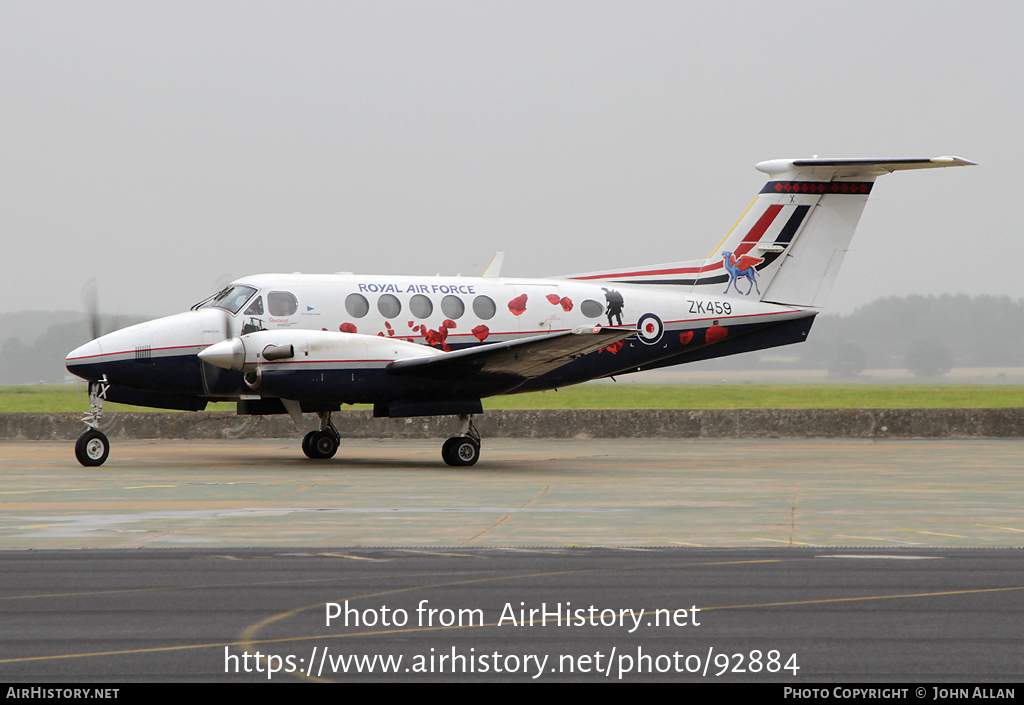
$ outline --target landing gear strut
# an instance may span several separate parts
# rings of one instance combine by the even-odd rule
[[[76,441],[75,450],[76,459],[84,466],[89,467],[103,465],[109,454],[109,442],[105,434],[98,430],[98,425],[101,418],[103,404],[109,384],[105,374],[102,379],[98,381],[90,382],[89,389],[90,411],[86,413],[82,420],[88,428]]]
[[[320,430],[308,432],[302,440],[302,449],[305,455],[312,459],[329,459],[335,455],[340,445],[341,436],[331,420],[331,412],[319,412],[320,424]]]
[[[473,466],[480,457],[480,436],[474,424],[470,415],[460,415],[461,426],[460,435],[447,439],[442,447],[442,457],[449,466]]]

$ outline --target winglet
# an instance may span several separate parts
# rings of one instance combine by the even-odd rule
[[[504,256],[504,252],[496,252],[480,277],[487,278],[495,278],[499,277]]]

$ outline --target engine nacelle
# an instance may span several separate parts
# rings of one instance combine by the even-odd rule
[[[339,333],[327,331],[281,330],[256,332],[223,341],[210,346],[198,353],[200,358],[215,366],[247,373],[247,383],[251,378],[258,384],[257,368],[267,365],[279,366],[300,365],[308,369],[331,366],[336,363],[389,362],[396,360],[439,355],[440,351],[418,344],[396,339],[352,333]]]

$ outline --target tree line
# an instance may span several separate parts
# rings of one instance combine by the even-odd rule
[[[866,369],[908,369],[923,377],[940,376],[953,367],[1024,367],[1024,299],[1012,299],[1008,296],[915,295],[880,298],[846,315],[819,314],[805,343],[729,357],[698,364],[719,369],[826,369],[834,377],[852,377]],[[84,315],[65,312],[0,314],[0,330],[8,334],[0,350],[0,384],[63,383],[66,376],[64,361],[67,353],[92,338]],[[104,333],[143,321],[142,317],[104,317],[100,326]]]
[[[0,332],[4,323],[9,326],[6,332],[15,334],[6,338],[0,349],[0,384],[33,384],[38,383],[59,384],[65,382],[65,377],[69,375],[65,367],[65,359],[69,352],[92,339],[91,326],[84,314],[77,314],[78,320],[66,321],[67,312],[32,312],[28,314],[10,314],[0,317]],[[100,331],[106,333],[144,321],[144,317],[130,316],[103,316],[100,320]],[[58,320],[48,326],[41,335],[33,336],[40,323],[48,319]],[[23,326],[18,324],[29,317],[32,321]]]
[[[936,296],[913,295],[885,297],[860,307],[848,315],[820,315],[813,326],[807,342],[799,346],[800,366],[805,369],[828,369],[833,376],[851,376],[867,369],[907,369],[921,377],[940,376],[953,367],[1024,367],[1024,299],[1014,300],[1007,296],[947,295]]]

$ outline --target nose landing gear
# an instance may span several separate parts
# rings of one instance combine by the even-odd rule
[[[313,459],[330,459],[335,455],[340,445],[340,434],[331,420],[331,412],[319,412],[321,426],[320,430],[308,432],[302,440],[302,450],[307,457]]]
[[[447,439],[442,447],[442,457],[449,466],[473,466],[480,457],[480,436],[472,420],[472,416],[463,415],[459,417],[462,424],[460,435]]]
[[[109,442],[105,434],[98,430],[98,424],[102,416],[103,403],[109,384],[105,375],[100,381],[90,382],[89,389],[90,411],[86,413],[82,420],[88,428],[76,441],[75,450],[76,459],[84,466],[91,467],[102,465],[109,455]]]

